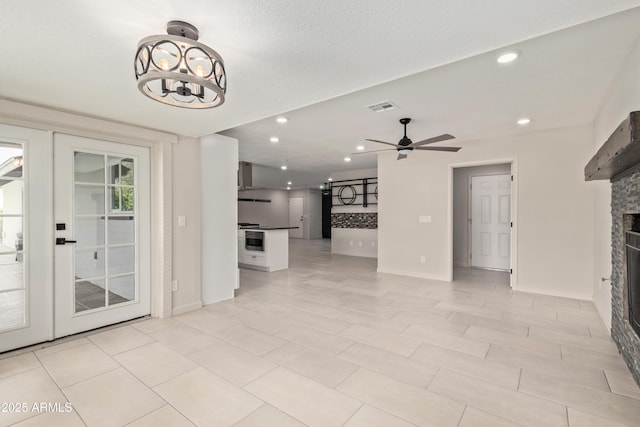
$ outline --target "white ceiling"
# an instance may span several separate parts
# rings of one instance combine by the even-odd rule
[[[220,131],[240,138],[241,159],[276,167],[284,160],[293,171],[314,173],[309,185],[334,170],[365,168],[375,164],[374,156],[359,156],[347,167],[341,159],[366,137],[396,141],[402,131],[396,120],[405,115],[414,118],[408,133],[415,140],[449,131],[462,142],[479,137],[521,131],[513,128],[513,120],[520,115],[533,116],[532,130],[591,122],[608,86],[640,33],[638,10],[640,0],[540,0],[520,3],[512,0],[422,0],[395,2],[384,0],[266,1],[150,0],[145,2],[66,0],[0,1],[1,55],[0,96],[190,136],[200,136]],[[133,59],[138,40],[148,35],[164,33],[167,20],[185,20],[200,28],[200,41],[217,50],[224,58],[230,84],[224,106],[202,111],[180,109],[155,102],[139,94],[133,73]],[[512,44],[522,51],[522,59],[508,67],[496,67],[492,51]],[[388,99],[398,104],[399,110],[377,114],[364,109],[364,105]],[[271,118],[283,112],[292,120],[285,126],[277,127]],[[282,141],[275,146],[267,140],[276,129]],[[626,10],[630,11],[577,27],[573,26]]]

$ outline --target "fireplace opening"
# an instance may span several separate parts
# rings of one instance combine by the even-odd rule
[[[635,226],[625,232],[626,270],[626,284],[627,304],[628,310],[627,314],[630,325],[637,335],[640,337],[640,230],[637,230]]]

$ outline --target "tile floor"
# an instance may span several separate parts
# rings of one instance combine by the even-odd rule
[[[149,319],[31,351],[3,355],[0,361],[0,401],[15,406],[0,408],[0,425],[37,426],[344,426],[348,427],[403,426],[640,426],[640,393],[590,302],[510,292],[505,273],[458,269],[453,284],[375,273],[376,260],[330,255],[328,241],[292,241],[290,270],[272,273],[241,270],[241,288],[235,300],[216,304],[167,320]],[[15,403],[27,403],[26,412],[16,412]]]

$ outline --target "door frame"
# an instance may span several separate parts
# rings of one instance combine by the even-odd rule
[[[518,167],[517,158],[502,158],[500,159],[495,159],[457,163],[452,163],[448,165],[448,183],[447,196],[448,202],[447,229],[448,227],[446,248],[447,252],[447,268],[446,275],[449,281],[453,281],[453,261],[454,257],[453,250],[453,179],[454,169],[478,166],[484,166],[498,164],[511,164],[511,174],[513,178],[511,190],[511,217],[513,224],[511,231],[511,242],[510,246],[511,256],[511,264],[510,285],[513,290],[518,290],[518,256],[517,252],[518,230],[518,214],[517,210],[518,202]]]
[[[66,112],[9,100],[0,99],[0,123],[35,130],[43,130],[48,132],[48,141],[51,146],[55,132],[125,144],[142,146],[150,148],[151,214],[151,317],[167,318],[172,316],[172,261],[173,256],[172,191],[173,172],[172,167],[172,146],[179,143],[179,136],[168,133],[74,113]],[[51,216],[53,222],[53,210]]]

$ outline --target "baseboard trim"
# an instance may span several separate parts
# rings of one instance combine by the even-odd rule
[[[555,297],[575,299],[583,301],[593,302],[593,297],[587,294],[583,295],[574,294],[566,293],[551,292],[519,286],[514,291],[534,294]]]
[[[466,262],[462,262],[454,261],[453,263],[454,267],[470,267],[470,264]]]
[[[441,276],[422,273],[398,270],[378,268],[377,271],[379,273],[393,274],[398,275],[418,278],[448,282],[450,282],[449,277],[445,276]]]
[[[373,255],[365,254],[352,253],[337,251],[332,251],[331,254],[334,255],[354,256],[357,257],[375,258],[379,258],[377,256],[377,254]]]
[[[200,309],[203,305],[201,301],[199,301],[194,303],[180,306],[172,309],[172,316],[174,316],[182,314]]]

